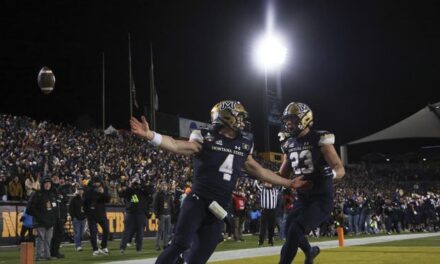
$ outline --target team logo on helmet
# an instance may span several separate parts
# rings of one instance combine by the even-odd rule
[[[228,109],[235,110],[237,102],[238,103],[240,102],[232,101],[223,101],[219,103],[219,107],[221,111],[222,110]]]

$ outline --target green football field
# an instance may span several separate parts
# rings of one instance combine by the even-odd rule
[[[424,263],[440,263],[440,234],[438,236],[420,239],[403,240],[396,242],[391,242],[379,244],[373,244],[366,246],[348,247],[341,249],[330,249],[322,250],[315,263],[336,263],[341,264],[366,263],[370,264],[381,263],[409,263],[413,264]],[[119,251],[119,242],[109,242],[110,256],[91,257],[91,250],[89,241],[84,243],[84,251],[80,252],[75,252],[73,246],[69,245],[63,245],[61,252],[66,255],[66,259],[54,260],[46,263],[73,263],[77,264],[82,263],[105,263],[113,261],[119,261],[137,259],[142,259],[155,257],[161,252],[154,250],[154,241],[147,238],[144,242],[144,250],[140,253],[136,253],[133,247],[127,249],[123,256]],[[222,251],[251,248],[255,248],[258,240],[258,236],[247,236],[245,242],[226,241],[219,245],[216,251]],[[19,263],[19,251],[17,247],[11,247],[7,248],[0,248],[0,264]],[[272,256],[268,257],[263,257],[223,261],[214,263],[248,264],[272,263],[278,263],[278,256]],[[294,263],[303,263],[304,257],[300,250]],[[335,238],[322,238],[318,239],[311,239],[312,242],[319,241],[334,240]],[[281,245],[281,242],[276,241],[275,245]],[[349,239],[353,237],[345,237]]]
[[[110,241],[108,245],[110,252],[109,256],[103,256],[93,257],[89,241],[84,241],[83,244],[84,251],[77,253],[72,245],[63,245],[60,251],[61,253],[65,254],[66,258],[57,260],[50,261],[50,263],[75,264],[92,263],[104,263],[112,261],[117,261],[157,257],[160,252],[155,250],[155,241],[152,239],[144,239],[143,246],[143,251],[140,253],[136,253],[134,245],[126,250],[124,255],[119,252],[119,245],[120,241]],[[230,240],[224,242],[217,246],[216,251],[222,251],[240,249],[253,248],[257,247],[258,241],[258,236],[245,236],[245,242],[237,242]],[[19,263],[19,250],[15,245],[14,247],[0,248],[0,264]],[[281,242],[275,240],[275,245],[281,245]],[[330,238],[319,239],[319,241],[331,240]]]
[[[322,250],[320,254],[315,261],[316,264],[322,263],[331,264],[405,264],[428,264],[440,263],[440,236],[420,239],[413,239],[361,246]],[[219,264],[261,264],[278,263],[279,256],[271,256],[269,257],[263,257],[215,262],[212,263]],[[304,263],[304,256],[300,249],[294,263]]]

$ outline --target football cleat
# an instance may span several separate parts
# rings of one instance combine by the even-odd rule
[[[314,259],[318,256],[320,252],[320,248],[316,246],[312,246],[314,247],[311,247],[310,252],[307,254],[305,254],[305,264],[313,264]]]
[[[99,252],[99,253],[107,255],[109,254],[109,250],[106,248],[102,248],[98,250]]]

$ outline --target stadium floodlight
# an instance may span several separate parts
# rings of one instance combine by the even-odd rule
[[[253,51],[254,60],[257,66],[261,68],[266,72],[277,71],[285,61],[287,56],[287,49],[282,38],[277,34],[271,32],[267,32],[257,41]]]
[[[252,51],[252,57],[255,65],[264,71],[265,81],[264,106],[264,140],[265,138],[264,147],[266,152],[270,152],[270,136],[268,120],[268,100],[267,96],[268,92],[268,77],[269,73],[277,72],[280,73],[281,66],[285,63],[288,53],[285,43],[282,37],[273,30],[273,16],[272,17],[269,12],[269,24],[264,34],[256,41]]]

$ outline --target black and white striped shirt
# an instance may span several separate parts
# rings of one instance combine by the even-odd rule
[[[268,188],[259,184],[255,182],[256,187],[260,190],[260,204],[261,208],[266,209],[275,209],[277,205],[277,200],[279,192],[279,189],[275,187]]]

